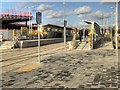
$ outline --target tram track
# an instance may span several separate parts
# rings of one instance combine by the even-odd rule
[[[3,57],[6,56],[4,57],[13,56],[12,54],[14,53],[18,54],[24,53],[21,51],[25,50],[27,50],[23,52],[26,53],[27,53],[34,50],[34,51],[38,49],[38,47],[33,47],[31,48],[24,48],[20,49],[22,48],[15,50],[9,50],[7,51],[9,52],[5,51],[1,53],[0,53]],[[44,45],[46,46],[41,46],[43,50],[44,50],[50,46],[50,45]],[[51,44],[51,48],[52,47],[53,47],[57,44]],[[60,45],[59,46],[64,43],[59,43]],[[14,55],[15,55],[16,54],[14,54]]]
[[[32,60],[32,59],[36,60],[35,59],[37,60],[38,56],[38,54],[32,56],[31,57],[22,59],[18,61],[11,63],[8,64],[3,66],[4,67],[0,67],[2,69],[2,73],[6,73],[12,71],[13,71],[20,68],[30,64],[31,63],[24,64],[24,63]],[[56,50],[60,50],[60,52],[64,52],[61,50],[64,50],[62,46],[61,48],[54,49],[54,50],[50,50],[49,52],[45,52],[40,55],[44,57],[44,58],[50,56],[48,55],[53,55],[59,52],[57,51]],[[41,62],[43,61],[45,60],[41,60]],[[53,51],[54,51],[54,52],[53,53]],[[51,54],[51,52],[52,52],[52,53]],[[36,62],[36,61],[35,60],[35,62]],[[33,63],[34,63],[34,62],[33,61]]]
[[[8,58],[4,59],[3,58],[0,62],[6,62],[4,61],[12,60],[13,61],[15,59],[19,59],[28,57],[32,55],[33,54],[38,53],[38,51],[35,51],[35,52],[24,54],[22,54]],[[53,49],[55,48],[50,48],[52,49],[42,50],[41,51],[41,52],[46,51]]]
[[[14,52],[14,54],[12,52],[11,55],[2,55],[2,60],[0,62],[5,61],[15,58],[16,57],[26,56],[27,55],[33,54],[38,52],[38,48],[36,47],[35,48],[30,48],[30,49],[22,49],[26,51]],[[53,47],[53,48],[49,48],[51,46],[41,47],[41,52],[43,52],[43,51],[47,51],[47,50],[53,49],[60,46],[61,45],[54,47],[55,45],[52,45],[51,47]],[[35,52],[33,52],[34,50]],[[6,56],[7,58],[5,58]],[[13,56],[13,55],[15,55]],[[48,48],[49,48],[49,49]],[[31,53],[32,52],[32,53]],[[11,56],[12,56],[12,57]]]
[[[16,52],[13,51],[13,53],[11,53],[11,56],[10,54],[8,58],[5,54],[2,56],[7,58],[3,58],[1,62],[0,60],[1,65],[2,73],[6,73],[10,71],[13,71],[24,66],[28,65],[32,63],[36,63],[38,59],[38,47],[33,47],[29,48],[24,48],[20,50],[20,53],[19,50],[15,50]],[[41,62],[47,57],[48,57],[57,53],[58,53],[58,51],[59,49],[59,52],[64,51],[63,47],[64,49],[63,43],[55,43],[57,44],[53,44],[42,46],[41,47],[41,52],[39,53],[41,53],[40,57],[41,55],[40,59],[41,57]],[[18,54],[19,52],[19,56]]]
[[[19,63],[27,60],[27,61],[32,59],[30,58],[35,58],[36,57],[37,59],[38,53],[34,53],[33,55],[30,55],[26,57],[20,58],[22,59],[16,59],[14,63],[13,61],[12,64],[10,60],[6,63],[9,63],[0,67],[1,68],[6,67]],[[54,51],[55,54],[55,50],[57,52],[56,50],[63,49],[65,47],[60,47],[58,48],[50,50],[52,49],[48,50],[50,51],[45,51],[41,53],[41,57],[42,56],[46,55]]]
[[[6,54],[6,52],[9,53],[16,51],[19,51],[20,49],[21,48],[16,48],[14,49],[4,50],[0,50],[0,54]]]

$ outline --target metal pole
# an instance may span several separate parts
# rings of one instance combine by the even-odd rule
[[[64,44],[66,48],[66,26],[64,24]],[[65,19],[64,22],[65,24]]]
[[[2,32],[1,41],[1,46],[3,43],[3,34]]]
[[[113,20],[112,18],[113,22],[113,23],[111,27],[111,32],[112,36],[111,34],[112,41],[116,40],[112,37],[114,37],[113,33],[114,35],[113,31],[115,29],[113,29],[115,21],[116,22],[114,14],[115,14],[114,9],[116,8],[113,7],[109,7],[114,10],[112,11],[113,15]]]
[[[38,63],[40,63],[40,28],[41,28],[39,24],[38,25]],[[42,25],[41,24],[41,26],[42,26]]]
[[[108,17],[106,23],[107,21],[107,33],[109,30],[109,24],[108,23],[109,19]]]
[[[118,42],[117,38],[118,34],[118,0],[116,0],[116,49],[118,49]]]
[[[85,23],[83,21],[83,39],[85,42]]]
[[[102,27],[103,31],[103,38],[104,36],[104,14],[102,12],[103,19],[103,23]]]
[[[66,8],[65,4],[66,6],[65,0],[64,1],[63,5],[64,3],[64,46],[66,49],[66,20],[65,22],[66,16]]]
[[[30,33],[30,6],[29,8],[29,35]]]
[[[118,0],[116,0],[116,51],[118,63],[118,74],[120,71],[120,62],[119,57],[118,54],[119,56],[118,45],[118,38],[117,40],[118,34]]]
[[[93,42],[94,38],[93,39],[94,31],[94,22],[92,22],[92,42],[91,40],[92,46],[92,50],[93,48],[94,40]]]
[[[31,35],[32,33],[32,21],[31,23]]]
[[[21,28],[21,38],[22,36],[22,26]]]

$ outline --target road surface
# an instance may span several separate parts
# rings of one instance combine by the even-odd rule
[[[110,88],[116,88],[120,87],[119,80],[118,65],[118,61],[116,51],[113,49],[106,49],[86,50],[64,50],[64,48],[63,43],[59,44],[55,44],[46,46],[41,48],[41,62],[45,65],[41,67],[33,70],[29,72],[25,72],[19,73],[20,72],[15,72],[15,70],[29,64],[37,62],[37,47],[32,48],[28,48],[20,50],[7,51],[1,52],[3,56],[2,67],[1,67],[3,71],[2,75],[3,79],[3,87],[6,88],[84,88]]]

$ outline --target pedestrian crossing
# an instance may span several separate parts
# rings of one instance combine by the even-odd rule
[[[89,45],[87,42],[83,41],[84,42],[79,42],[79,47],[78,45],[77,50],[90,50]]]

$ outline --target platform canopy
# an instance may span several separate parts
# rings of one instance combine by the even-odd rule
[[[0,22],[2,22],[2,24],[6,24],[10,23],[17,22],[29,21],[30,18],[30,20],[34,17],[32,16],[28,16],[14,15],[10,15],[4,14],[0,14]]]
[[[84,21],[85,23],[90,24],[94,23],[95,22],[89,21]]]

